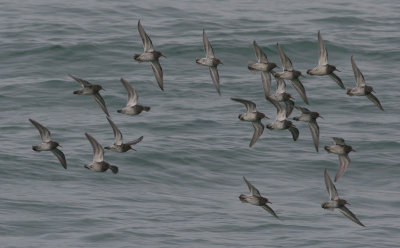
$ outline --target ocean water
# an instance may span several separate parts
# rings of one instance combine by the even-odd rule
[[[400,243],[400,137],[399,78],[397,74],[400,57],[400,4],[395,1],[286,1],[105,1],[18,1],[2,0],[0,4],[0,126],[1,130],[0,141],[0,247],[289,247],[398,247]],[[355,86],[350,59],[353,55],[368,84],[372,86],[386,111],[381,111],[365,97],[350,97],[328,77],[307,76],[302,79],[310,102],[309,109],[320,113],[320,153],[316,152],[306,123],[296,123],[301,136],[295,143],[288,131],[265,131],[253,148],[248,147],[253,131],[251,124],[238,120],[237,115],[245,111],[244,106],[230,100],[231,96],[255,101],[259,110],[275,119],[276,109],[264,99],[260,75],[248,71],[247,62],[255,59],[252,43],[255,39],[273,63],[281,64],[275,46],[278,41],[297,69],[304,73],[316,65],[318,56],[317,33],[320,29],[328,50],[330,64],[335,64],[346,87]],[[82,167],[92,161],[92,149],[84,134],[88,132],[104,146],[113,144],[113,133],[102,111],[90,96],[78,96],[71,93],[81,87],[67,75],[72,74],[103,86],[102,94],[112,118],[123,134],[125,141],[144,136],[144,140],[135,146],[137,150],[121,154],[105,151],[105,161],[118,166],[119,174],[91,172]],[[360,227],[336,211],[332,212],[321,209],[320,202],[328,200],[322,173],[326,167],[332,177],[336,174],[338,156],[324,152],[323,146],[332,144],[331,137],[343,137],[357,151],[350,154],[351,162],[349,169],[335,184],[340,196],[352,203],[349,207],[367,227]],[[139,19],[157,49],[168,57],[160,59],[164,74],[164,93],[159,89],[149,64],[135,62],[131,56],[144,50],[136,27]],[[217,95],[207,68],[196,65],[195,58],[204,56],[202,41],[202,28],[206,31],[216,55],[224,64],[219,66],[222,96]],[[60,142],[69,167],[65,171],[51,152],[35,153],[30,146],[40,144],[39,133],[27,118],[32,118],[50,129],[53,140]],[[274,218],[261,208],[239,202],[238,195],[249,191],[241,176],[246,176],[270,201],[280,220]],[[122,115],[115,112],[126,104],[127,94],[119,80],[122,76],[138,90],[140,103],[151,107],[151,111],[135,116]],[[287,90],[295,96],[297,105],[305,106],[288,81]],[[299,114],[295,109],[291,117]]]

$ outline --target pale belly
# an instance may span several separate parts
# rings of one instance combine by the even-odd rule
[[[107,163],[103,161],[104,162],[94,162],[88,166],[90,170],[98,172],[102,172],[106,171],[109,167],[108,163]]]
[[[290,100],[290,96],[288,94],[282,93],[276,93],[270,96],[270,97],[275,100],[279,102],[287,101]]]
[[[302,114],[298,119],[299,121],[310,122],[312,120],[311,115],[308,114],[304,115],[306,114]]]
[[[268,65],[269,64],[263,63],[251,63],[251,64],[249,63],[248,67],[254,70],[263,71],[269,71],[270,69]]]
[[[199,58],[201,59],[196,59],[196,63],[202,65],[211,67],[213,66],[217,66],[217,65],[214,60],[215,59],[209,58]]]
[[[332,145],[334,146],[328,146],[329,148],[329,152],[340,155],[343,154],[345,154],[344,148],[342,146],[336,145]]]
[[[251,122],[254,122],[258,120],[257,115],[256,113],[247,113],[243,115],[243,120]]]
[[[277,76],[280,78],[290,80],[296,79],[299,77],[297,76],[292,72],[290,71],[285,71],[281,73],[277,73]]]
[[[288,129],[287,128],[287,126],[285,121],[276,121],[270,124],[273,129],[282,130]]]
[[[138,107],[137,109],[135,105],[134,107],[125,107],[122,109],[122,113],[124,114],[131,115],[136,115],[140,113],[141,111],[138,110]]]
[[[35,146],[35,150],[38,151],[47,151],[55,149],[57,147],[54,142],[51,141],[46,143],[42,143],[38,146]]]
[[[320,67],[316,67],[312,69],[308,74],[321,76],[326,75],[331,73],[328,71],[328,67],[326,66],[318,66]]]
[[[357,88],[352,88],[348,94],[358,96],[363,96],[367,95],[365,93],[365,88],[363,87],[355,87]]]
[[[154,54],[152,53],[143,53],[135,59],[138,61],[143,62],[150,62],[155,60]]]

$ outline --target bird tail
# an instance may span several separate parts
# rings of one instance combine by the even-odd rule
[[[109,169],[115,174],[118,173],[118,167],[116,166],[110,165]]]
[[[151,108],[147,106],[143,106],[143,110],[147,112],[150,111]]]
[[[351,91],[353,89],[348,88],[350,89],[347,89],[347,95],[353,96],[351,95],[353,95]]]
[[[248,202],[246,200],[246,196],[243,194],[242,193],[239,197],[240,201],[244,202]]]
[[[248,69],[253,72],[257,72],[256,71],[253,67],[254,64],[256,64],[256,62],[250,61],[248,63]]]

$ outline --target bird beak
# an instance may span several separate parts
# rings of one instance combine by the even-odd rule
[[[342,72],[336,68],[335,71]]]
[[[137,150],[131,147],[130,150],[132,150],[137,151]]]
[[[355,152],[357,151],[352,148],[352,151]]]
[[[321,116],[320,116],[319,117],[323,119],[325,118]]]
[[[160,55],[162,56],[166,58],[168,58],[163,54]]]

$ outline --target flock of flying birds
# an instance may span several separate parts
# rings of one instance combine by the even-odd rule
[[[279,67],[274,63],[269,62],[266,55],[254,40],[253,45],[258,62],[248,62],[248,69],[253,72],[260,71],[265,98],[275,106],[277,113],[275,121],[265,126],[271,130],[289,130],[295,142],[299,136],[299,131],[293,123],[288,119],[294,107],[302,114],[292,120],[307,122],[309,126],[316,151],[318,152],[319,142],[319,127],[316,120],[320,115],[294,103],[293,98],[286,90],[285,79],[290,81],[304,102],[309,105],[305,89],[299,78],[303,73],[294,69],[291,61],[283,51],[277,42],[277,49],[282,63],[283,71],[278,73],[273,70]],[[114,173],[118,173],[118,167],[104,161],[104,148],[116,152],[126,152],[130,150],[136,150],[132,146],[142,141],[143,136],[135,140],[123,143],[123,136],[115,124],[111,119],[104,100],[99,92],[105,89],[100,85],[92,84],[83,79],[70,75],[68,75],[83,87],[72,93],[80,95],[91,95],[107,116],[107,119],[113,130],[114,136],[114,143],[110,146],[104,147],[89,134],[85,134],[93,149],[93,162],[85,167],[91,171],[104,172],[109,169]],[[138,30],[144,46],[144,52],[140,54],[134,54],[134,59],[139,62],[150,62],[158,85],[163,91],[163,72],[159,61],[159,57],[166,57],[163,53],[155,50],[150,38],[144,30],[139,19]],[[264,126],[261,120],[268,117],[263,113],[257,111],[255,102],[238,98],[231,98],[231,100],[244,104],[248,112],[238,115],[239,120],[251,122],[254,128],[254,133],[249,145],[251,147],[255,144],[264,131]],[[317,67],[307,70],[307,74],[320,76],[327,75],[341,88],[346,89],[341,80],[334,72],[339,71],[335,66],[328,64],[328,54],[320,33],[318,32],[319,61]],[[339,197],[336,189],[325,168],[324,176],[326,187],[331,201],[322,203],[322,208],[329,210],[337,209],[350,219],[359,225],[364,226],[350,210],[345,205],[349,203]],[[35,120],[28,119],[39,131],[42,141],[40,145],[31,147],[35,151],[51,151],[59,160],[62,166],[67,170],[67,165],[64,153],[58,149],[59,143],[51,140],[50,131]],[[223,64],[221,60],[215,57],[213,49],[203,29],[203,43],[206,57],[196,59],[196,63],[204,66],[208,66],[212,80],[219,95],[221,95],[217,65]],[[350,160],[348,154],[352,151],[356,151],[350,146],[345,144],[344,138],[333,137],[334,145],[324,147],[328,153],[336,153],[339,157],[339,166],[334,180],[335,182],[342,176],[349,166]],[[357,87],[347,90],[347,94],[351,96],[365,96],[382,110],[384,110],[377,98],[372,94],[373,88],[367,85],[361,72],[357,66],[352,55],[351,61]],[[128,115],[137,115],[144,111],[149,111],[150,107],[139,105],[137,92],[127,81],[121,78],[121,82],[129,94],[126,106],[116,112]],[[263,208],[276,218],[279,218],[274,211],[267,204],[269,200],[261,196],[260,192],[244,177],[243,178],[250,191],[251,195],[240,194],[239,198],[242,202],[246,202]],[[271,94],[271,74],[275,78],[277,85],[276,92]]]

